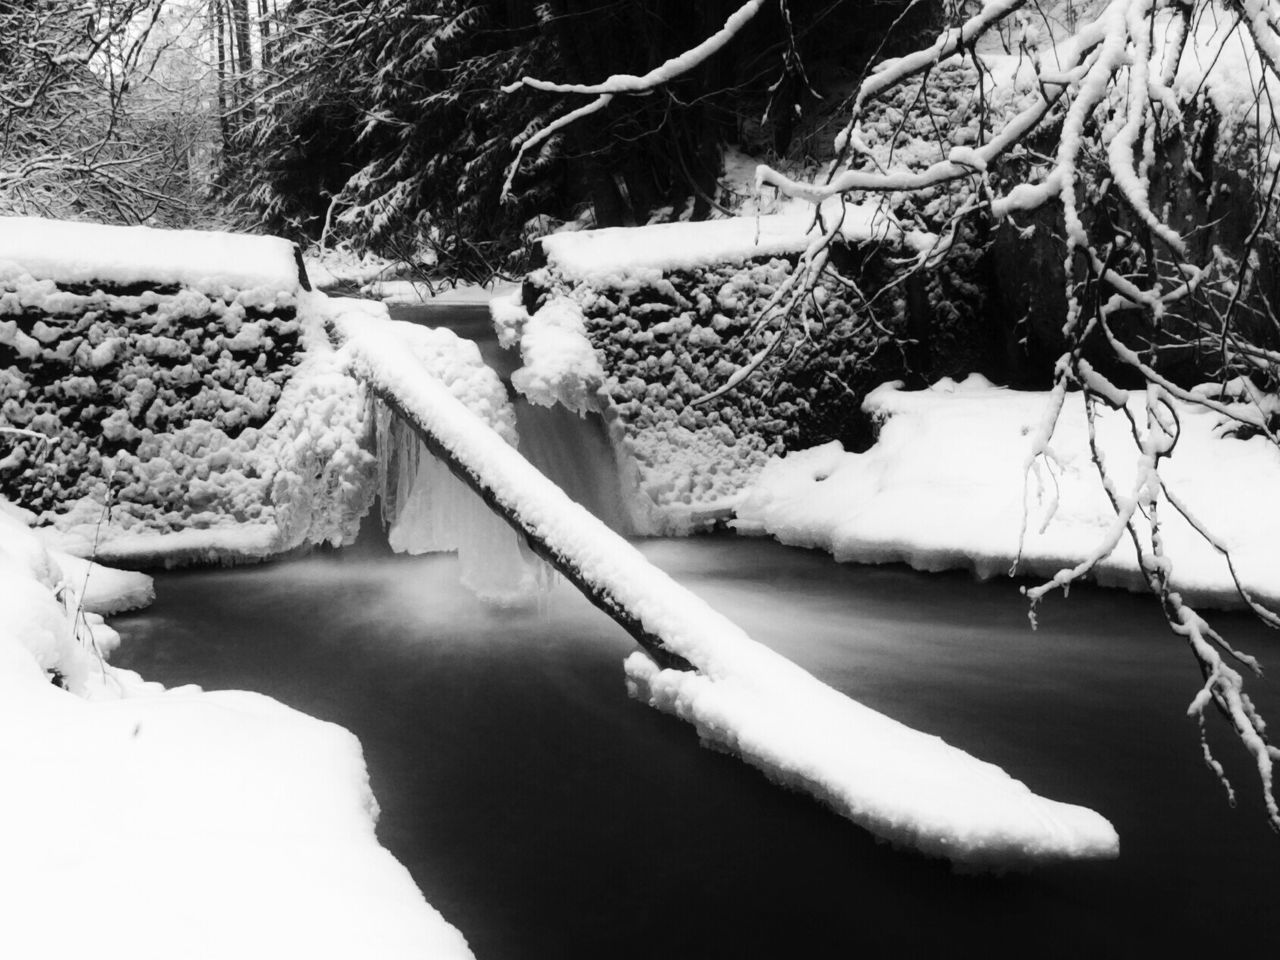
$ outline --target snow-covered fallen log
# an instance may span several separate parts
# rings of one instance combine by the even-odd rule
[[[998,768],[850,700],[759,643],[647,561],[633,547],[576,504],[408,356],[384,325],[337,311],[330,321],[333,333],[349,351],[354,372],[409,420],[429,448],[548,558],[569,560],[573,579],[636,635],[656,639],[659,660],[637,652],[625,664],[632,694],[694,723],[705,743],[734,752],[781,783],[808,792],[881,838],[968,866],[1002,867],[1057,859],[1114,857],[1119,841],[1112,824],[1092,810],[1043,798]]]

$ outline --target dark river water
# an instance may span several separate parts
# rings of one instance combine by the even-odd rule
[[[359,734],[383,812],[377,833],[437,908],[466,935],[479,958],[676,957],[1188,956],[1196,950],[1241,948],[1268,958],[1280,947],[1280,841],[1265,825],[1254,775],[1215,717],[1213,738],[1237,785],[1240,803],[1234,811],[1200,760],[1194,726],[1183,714],[1199,678],[1190,655],[1165,631],[1153,602],[1127,594],[1079,588],[1042,606],[1041,628],[1032,633],[1014,584],[888,568],[852,567],[770,542],[719,538],[643,543],[647,556],[763,640],[855,698],[996,763],[1047,796],[1089,805],[1109,817],[1121,832],[1122,854],[1116,862],[1052,866],[1005,877],[955,875],[945,864],[892,850],[804,797],[778,789],[737,760],[700,748],[692,728],[626,698],[620,661],[633,647],[619,629],[561,583],[543,610],[512,614],[487,609],[457,587],[452,557],[392,558],[371,547],[253,568],[161,573],[153,608],[115,621],[126,640],[115,661],[163,683],[258,690]],[[1242,616],[1224,624],[1238,643],[1280,666],[1280,644]],[[1280,697],[1263,680],[1252,685],[1266,715],[1280,719]]]

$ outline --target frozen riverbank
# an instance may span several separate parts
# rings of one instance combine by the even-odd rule
[[[205,692],[191,685],[167,690],[103,660],[120,640],[99,614],[147,602],[151,578],[112,571],[48,553],[17,511],[0,501],[0,732],[0,765],[7,788],[0,795],[0,897],[7,906],[0,930],[0,955],[30,959],[76,956],[154,958],[403,957],[471,957],[463,937],[426,903],[405,869],[377,842],[373,829],[378,812],[358,741],[343,728],[313,719],[263,695],[238,691]]]
[[[1049,456],[1028,461],[1050,399],[1048,394],[1004,389],[975,376],[959,383],[946,379],[924,391],[906,391],[891,383],[871,393],[863,407],[881,423],[876,444],[864,453],[848,453],[833,443],[773,459],[737,506],[734,525],[740,532],[772,535],[784,543],[827,550],[838,560],[871,563],[904,562],[920,570],[970,569],[983,578],[1011,572],[1048,579],[1098,548],[1115,518],[1090,454],[1082,395],[1069,394],[1062,418],[1049,442]],[[1273,560],[1280,538],[1280,450],[1264,436],[1241,439],[1223,434],[1220,419],[1211,410],[1179,408],[1181,432],[1175,453],[1161,466],[1163,482],[1230,554],[1243,584],[1259,599],[1280,601],[1280,569]],[[1225,557],[1166,503],[1160,518],[1175,588],[1216,605],[1241,604]],[[1122,495],[1134,495],[1138,457],[1124,415],[1103,410],[1099,417],[1098,445]],[[1126,538],[1095,569],[1101,584],[1144,589],[1131,541]]]

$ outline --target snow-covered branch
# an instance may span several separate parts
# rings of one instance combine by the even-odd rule
[[[941,32],[931,45],[874,69],[852,97],[850,121],[835,140],[837,163],[822,180],[810,181],[761,165],[756,182],[812,203],[879,193],[894,213],[925,210],[938,219],[926,224],[942,235],[978,207],[991,227],[1029,241],[1047,218],[1059,235],[1054,241],[1064,279],[1063,350],[1054,370],[1055,386],[1043,422],[1030,439],[1024,466],[1028,483],[1053,457],[1051,445],[1069,390],[1083,389],[1092,434],[1096,407],[1103,404],[1128,420],[1132,462],[1105,459],[1094,441],[1094,462],[1114,515],[1091,549],[1046,582],[1025,591],[1032,602],[1089,575],[1127,541],[1174,634],[1187,641],[1205,680],[1190,710],[1202,723],[1205,706],[1215,705],[1254,760],[1271,823],[1280,829],[1271,771],[1277,755],[1231,661],[1255,669],[1255,660],[1233,648],[1169,585],[1173,564],[1160,529],[1162,505],[1176,512],[1226,561],[1244,602],[1267,624],[1280,627],[1280,617],[1255,600],[1236,575],[1230,549],[1167,487],[1162,467],[1176,452],[1182,411],[1199,410],[1220,420],[1222,431],[1256,434],[1280,445],[1280,323],[1260,279],[1275,223],[1277,132],[1274,103],[1280,88],[1280,3],[1275,0],[1111,0],[1086,6],[1073,29],[1050,31],[1035,28],[1019,0],[986,0],[974,16]],[[1213,180],[1223,168],[1239,173],[1229,188],[1254,224],[1230,249],[1202,239],[1216,229]],[[980,88],[968,122],[934,106],[931,86],[944,71],[970,71]],[[1185,367],[1171,368],[1165,355],[1195,350],[1201,377],[1219,384],[1193,388]],[[921,134],[908,150],[903,130],[915,113]],[[1182,198],[1204,190],[1202,213]],[[1224,777],[1206,745],[1206,760]]]
[[[509,194],[514,177],[526,153],[569,125],[608,106],[616,94],[640,95],[648,93],[697,67],[725,46],[759,11],[766,0],[749,0],[728,17],[722,28],[699,44],[668,60],[643,75],[616,74],[599,83],[557,83],[526,76],[501,88],[507,94],[525,87],[545,92],[592,95],[596,98],[586,105],[564,114],[527,138],[513,143],[517,150],[517,155],[508,169],[503,191],[504,198]]]

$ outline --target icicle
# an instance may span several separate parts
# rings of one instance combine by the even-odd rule
[[[389,543],[394,551],[415,555],[433,552],[456,551],[459,555],[461,583],[485,601],[507,606],[532,601],[548,588],[553,579],[542,568],[546,565],[525,547],[515,532],[420,442],[415,433],[383,406],[379,404],[378,429],[379,476],[384,521],[389,527]]]

